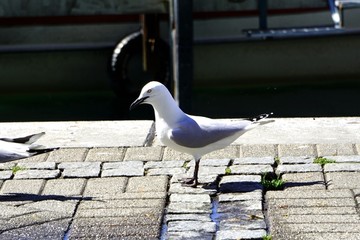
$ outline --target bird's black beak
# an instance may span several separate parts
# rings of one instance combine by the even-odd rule
[[[130,111],[137,107],[139,105],[143,103],[148,97],[148,96],[141,98],[134,101],[130,106]]]

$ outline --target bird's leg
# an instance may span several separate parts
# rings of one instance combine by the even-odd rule
[[[192,178],[183,179],[183,185],[196,188],[198,184],[198,175],[200,159],[196,159],[195,162],[195,167],[194,171],[193,176]]]

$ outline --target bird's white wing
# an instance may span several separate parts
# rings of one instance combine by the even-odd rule
[[[188,117],[177,123],[178,127],[170,129],[168,134],[169,138],[177,144],[184,147],[193,148],[200,148],[219,141],[238,133],[242,131],[246,131],[246,127],[252,123],[250,121],[230,122],[232,123],[200,117],[196,117],[196,122],[192,117]]]
[[[4,162],[16,159],[27,157],[31,155],[32,154],[28,152],[29,148],[29,146],[28,145],[11,142],[5,141],[1,141],[0,139],[0,162]]]
[[[32,144],[45,134],[45,132],[41,132],[41,133],[34,134],[23,137],[17,138],[0,138],[0,141],[12,142],[17,143],[28,144]]]

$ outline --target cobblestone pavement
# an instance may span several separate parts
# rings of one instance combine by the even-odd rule
[[[360,167],[359,144],[251,144],[249,145],[232,145],[224,149],[206,155],[201,162],[199,175],[202,186],[195,189],[181,186],[179,179],[192,174],[193,162],[190,157],[161,146],[149,147],[141,147],[61,148],[53,152],[21,160],[0,164],[0,239],[203,239],[262,239],[267,235],[275,239],[360,239],[360,217],[359,213],[360,191],[359,183],[360,175]],[[270,176],[276,172],[285,181],[285,189],[278,191],[266,191],[261,183],[262,175],[266,174]],[[324,165],[313,163],[316,156],[324,156],[335,161]]]

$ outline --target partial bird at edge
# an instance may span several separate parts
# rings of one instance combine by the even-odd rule
[[[49,152],[59,148],[46,148],[45,146],[39,145],[35,143],[38,139],[45,135],[45,132],[29,135],[24,137],[12,138],[4,137],[6,138],[0,138],[0,163],[2,163],[16,160],[33,156],[39,154]]]

